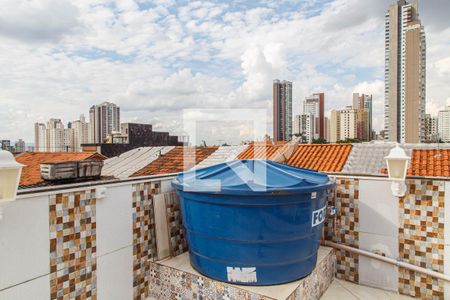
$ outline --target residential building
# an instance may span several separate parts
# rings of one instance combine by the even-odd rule
[[[73,135],[73,139],[74,151],[78,152],[82,150],[81,145],[83,144],[87,144],[89,141],[89,123],[86,122],[85,119],[84,115],[80,115],[80,119],[73,122],[72,123]]]
[[[315,119],[315,132],[316,138],[320,138],[325,139],[325,126],[324,103],[324,93],[316,93],[304,99],[303,106],[303,114],[310,114],[314,115]]]
[[[150,124],[122,123],[120,127],[121,130],[117,132],[113,132],[105,137],[104,143],[89,143],[81,145],[83,151],[97,152],[109,157],[116,156],[133,149],[141,147],[160,146],[178,146],[184,144],[179,141],[179,137],[170,135],[168,132],[163,132],[153,131],[153,126]]]
[[[446,110],[440,111],[438,114],[438,131],[439,139],[446,143],[450,143],[450,106],[448,106]]]
[[[14,145],[15,151],[16,152],[17,152],[21,153],[26,151],[25,142],[21,139],[19,139],[19,140],[15,142],[15,147]]]
[[[336,110],[332,110],[331,112],[330,119],[330,134],[329,132],[330,137],[328,141],[331,143],[335,143],[339,141],[340,139],[340,111]]]
[[[47,141],[48,142],[46,129],[46,125],[43,123],[35,123],[34,130],[34,138],[35,136],[34,143],[34,150],[37,152],[43,152],[47,151],[48,147]]]
[[[330,140],[330,118],[325,117],[324,119],[325,123],[324,121],[325,127],[325,139],[328,143]]]
[[[364,94],[359,95],[359,93],[353,93],[353,108],[357,110],[358,114],[357,119],[357,138],[361,141],[369,141],[373,139],[373,133],[372,135],[373,130],[372,121],[372,95],[368,95]]]
[[[1,140],[0,143],[1,149],[4,150],[8,151],[12,151],[11,143],[10,140]]]
[[[301,136],[301,142],[304,143],[312,143],[315,138],[315,116],[312,114],[303,114],[299,115],[296,115],[294,121],[294,134],[297,134]]]
[[[48,120],[46,124],[42,123],[35,123],[34,134],[35,134],[34,141],[35,141],[34,150],[37,152],[72,152],[77,151],[75,144],[75,139],[74,134],[75,130],[72,127],[72,123],[68,122],[68,128],[64,128],[64,125],[60,119],[53,118]]]
[[[89,123],[91,134],[91,139],[88,141],[91,143],[103,143],[107,136],[113,132],[117,132],[120,131],[120,108],[116,104],[108,102],[104,102],[98,105],[95,105],[90,108],[89,115],[90,120]]]
[[[65,140],[64,135],[65,133],[64,126],[60,119],[55,119],[51,118],[47,123],[46,129],[47,147],[44,151],[49,152],[63,152],[67,151],[65,144]]]
[[[371,131],[369,131],[369,121],[368,123],[369,117],[369,112],[366,110],[361,110],[355,109],[357,113],[356,128],[357,126],[357,139],[361,141],[370,141],[372,136]]]
[[[341,141],[345,141],[349,139],[356,139],[358,138],[357,133],[357,125],[358,111],[351,106],[348,106],[344,109],[339,111],[340,115],[339,120],[340,118],[340,131],[339,140]]]
[[[69,128],[64,129],[64,152],[75,152],[77,151],[74,143],[74,132],[73,128],[69,127]],[[70,122],[68,125],[70,124],[70,126],[72,125]]]
[[[417,143],[423,141],[425,128],[424,122],[425,116],[426,76],[426,45],[424,28],[420,21],[418,11],[418,0],[414,0],[409,3],[404,0],[398,0],[396,4],[390,6],[385,16],[385,118],[386,140],[395,141],[406,143]]]
[[[281,81],[277,79],[273,81],[273,131],[274,141],[287,141],[291,139],[292,135],[292,82],[287,81],[285,80]]]
[[[434,142],[438,141],[438,119],[437,117],[433,117],[429,114],[425,114],[425,141],[431,143],[429,142]]]
[[[384,128],[382,131],[381,129],[377,137],[377,140],[382,140],[382,141],[386,140],[387,131]]]

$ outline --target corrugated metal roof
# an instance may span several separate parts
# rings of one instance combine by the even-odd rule
[[[244,151],[248,148],[248,145],[240,145],[236,146],[222,146],[216,151],[204,160],[199,163],[196,167],[196,168],[200,168],[209,166],[225,162],[234,160]]]
[[[108,159],[104,162],[104,166],[102,170],[102,176],[113,176],[117,178],[127,178],[137,171],[143,168],[158,158],[160,154],[164,155],[165,154],[174,148],[174,146],[163,146],[159,147],[142,147],[135,149],[129,151],[124,153],[119,156]]]
[[[386,163],[384,158],[388,155],[391,149],[395,147],[396,143],[392,142],[386,142],[380,143],[374,142],[376,143],[369,143],[353,144],[352,150],[342,171],[342,173],[353,174],[361,174],[374,175],[382,173],[382,169],[387,168]],[[399,146],[404,149],[407,155],[411,157],[413,149],[422,150],[432,150],[438,148],[438,144],[402,144]],[[450,145],[448,144],[439,144],[440,149],[449,149]]]

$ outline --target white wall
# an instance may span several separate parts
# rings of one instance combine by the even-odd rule
[[[48,196],[37,196],[24,199],[19,199],[14,202],[2,204],[3,214],[3,219],[0,220],[0,299],[26,299],[18,296],[30,293],[38,295],[46,295],[47,300],[50,293],[49,280],[46,285],[29,283],[20,288],[17,287],[10,291],[11,287],[49,274],[49,255],[50,251],[49,238],[49,211]],[[35,297],[32,299],[39,299],[39,297]]]
[[[385,180],[376,180],[368,179],[359,181],[359,220],[360,224],[359,243],[359,248],[365,250],[381,254],[385,254],[387,257],[398,258],[399,254],[398,245],[398,236],[399,216],[398,199],[392,195],[390,187],[391,183]],[[359,255],[359,265],[360,283],[389,290],[398,291],[398,268],[394,266]]]
[[[50,293],[49,258],[50,254],[49,229],[49,193],[38,195],[29,195],[19,196],[17,201],[2,205],[3,211],[3,218],[0,222],[0,300],[49,299]],[[98,299],[119,300],[133,298],[133,269],[132,188],[133,182],[106,186],[106,196],[96,201],[97,285],[97,291]],[[164,238],[164,254],[168,255],[168,234],[166,225],[165,230],[162,234],[160,227],[166,224],[165,213],[164,197],[159,196],[157,203],[157,211],[165,214],[158,218],[158,234]],[[161,192],[167,192],[173,190],[170,183],[171,179],[162,180]],[[69,192],[66,190],[53,193]]]
[[[132,271],[133,267],[132,226],[132,184],[121,186],[113,186],[107,187],[106,193],[106,197],[102,199],[97,199],[96,210],[96,214],[97,228],[96,232],[97,246],[97,289],[98,299],[132,299],[133,293],[133,275]]]

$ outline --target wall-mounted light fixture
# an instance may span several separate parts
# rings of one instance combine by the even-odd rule
[[[1,205],[7,202],[15,201],[20,178],[23,165],[18,163],[14,158],[14,156],[9,151],[0,150],[0,221],[2,218],[2,210]]]
[[[387,165],[389,178],[392,182],[391,186],[391,190],[394,196],[401,197],[405,195],[406,191],[406,182],[405,184],[406,175],[410,159],[406,154],[404,150],[397,144],[390,152],[385,158]]]

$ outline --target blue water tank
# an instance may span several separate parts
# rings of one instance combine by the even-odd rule
[[[264,160],[238,160],[196,170],[188,171],[177,176],[172,183],[180,197],[183,222],[186,229],[191,265],[199,272],[213,279],[234,284],[251,285],[271,285],[293,281],[306,276],[311,273],[315,266],[327,203],[327,194],[334,184],[327,175],[314,171],[302,169]]]

